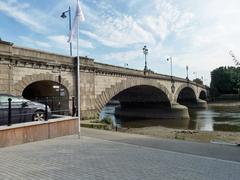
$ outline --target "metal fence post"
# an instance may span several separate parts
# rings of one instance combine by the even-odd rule
[[[8,100],[8,125],[9,127],[12,123],[12,118],[11,105],[12,100],[10,97]]]
[[[74,117],[76,112],[75,103],[75,97],[72,97],[72,116]]]
[[[45,121],[49,120],[48,119],[48,108],[47,99],[46,97],[45,104]]]

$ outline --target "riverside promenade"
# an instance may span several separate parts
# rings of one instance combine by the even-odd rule
[[[215,180],[234,180],[238,180],[240,176],[240,147],[226,146],[213,144],[195,143],[181,141],[158,139],[147,136],[135,135],[82,128],[82,135],[80,140],[75,136],[69,136],[15,146],[0,149],[1,166],[0,167],[0,179],[43,179],[45,180],[58,179],[105,180],[138,180],[142,179],[147,180],[169,180],[173,179],[196,180]]]

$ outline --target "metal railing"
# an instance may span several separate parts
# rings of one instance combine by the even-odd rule
[[[34,102],[44,105],[44,108],[42,107],[41,111],[43,115],[44,120],[46,121],[50,118],[49,115],[52,115],[52,117],[57,118],[62,116],[63,115],[68,115],[75,116],[76,114],[76,98],[72,96],[72,99],[62,99],[50,97],[46,97],[46,98],[37,99],[33,99],[29,101],[24,101],[13,102],[11,98],[8,99],[8,102],[0,102],[0,125],[6,125],[10,126],[14,123],[21,123],[31,121],[33,121],[34,111],[29,109],[33,109],[35,108],[31,106],[31,103],[28,106],[28,102]],[[71,102],[71,107],[70,109],[69,102]],[[55,116],[58,115],[60,116]]]

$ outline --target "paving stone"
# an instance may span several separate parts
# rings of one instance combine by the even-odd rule
[[[173,179],[215,179],[219,180],[234,179],[238,180],[240,175],[240,163],[204,157],[165,151],[157,149],[109,141],[87,137],[83,137],[79,140],[76,136],[68,136],[59,138],[0,149],[1,166],[0,167],[0,179],[57,179],[55,180],[63,179],[100,180],[104,179],[109,180],[132,180],[147,179],[145,180],[166,179],[168,180]]]

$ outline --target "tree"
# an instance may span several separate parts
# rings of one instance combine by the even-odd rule
[[[220,67],[216,69],[214,69],[211,73],[211,82],[210,86],[211,90],[211,95],[214,97],[218,96],[222,94],[235,94],[239,93],[240,85],[240,68],[238,67]]]
[[[198,84],[203,85],[203,81],[201,79],[197,78],[192,81]]]

